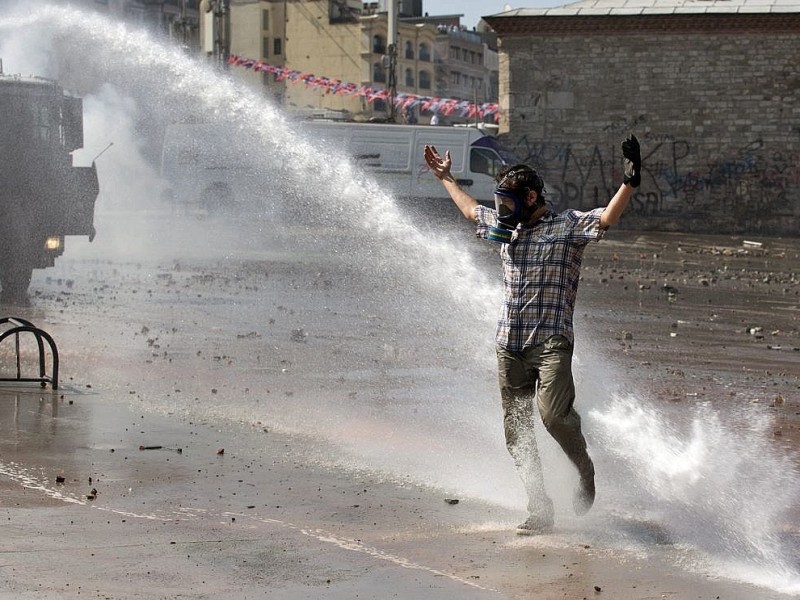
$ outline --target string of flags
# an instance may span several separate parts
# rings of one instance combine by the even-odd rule
[[[293,84],[301,83],[328,94],[363,97],[369,104],[379,99],[387,103],[390,99],[389,91],[383,89],[346,82],[340,80],[289,69],[232,54],[227,60],[230,65],[272,74],[277,81],[287,81]],[[395,96],[395,108],[404,110],[415,109],[437,113],[446,116],[455,115],[466,118],[478,118],[492,117],[495,121],[499,121],[499,107],[497,103],[475,103],[464,100],[448,98],[441,98],[398,92]]]

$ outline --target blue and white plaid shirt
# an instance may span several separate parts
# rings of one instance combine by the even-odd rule
[[[515,352],[542,343],[552,335],[562,335],[574,344],[573,315],[584,248],[591,241],[600,239],[605,231],[600,226],[601,207],[588,212],[569,210],[559,213],[549,212],[531,226],[518,225],[512,234],[511,241],[502,245],[501,254],[503,267],[504,297],[496,334],[497,344]],[[496,210],[480,205],[476,210],[478,237],[486,238],[489,228],[497,224]]]

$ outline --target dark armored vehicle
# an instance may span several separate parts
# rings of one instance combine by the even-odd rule
[[[94,207],[99,189],[95,165],[88,167],[73,167],[71,153],[83,146],[83,108],[81,99],[69,95],[54,81],[41,78],[4,75],[0,70],[0,284],[2,288],[0,298],[4,302],[18,302],[26,299],[33,269],[53,266],[55,258],[64,253],[65,235],[80,235],[94,237]]]

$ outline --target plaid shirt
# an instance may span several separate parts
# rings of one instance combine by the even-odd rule
[[[497,326],[496,344],[516,352],[541,343],[553,335],[562,335],[574,344],[573,314],[580,274],[583,251],[588,242],[601,239],[604,231],[599,225],[603,207],[587,212],[569,210],[559,213],[549,212],[531,226],[518,225],[509,243],[502,245],[501,253],[503,268],[504,298]],[[476,209],[478,237],[486,238],[489,228],[496,225],[497,219],[496,211],[481,205]]]

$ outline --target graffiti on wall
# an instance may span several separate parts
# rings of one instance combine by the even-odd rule
[[[628,212],[648,217],[711,213],[721,211],[743,218],[766,211],[774,210],[778,213],[793,214],[792,203],[796,203],[800,189],[800,153],[787,151],[757,139],[735,146],[720,147],[703,140],[686,140],[666,134],[648,133],[640,136],[643,157],[642,184],[633,197]],[[559,208],[571,207],[587,209],[605,205],[618,188],[622,175],[620,144],[598,144],[592,145],[542,141],[523,136],[513,146],[513,150],[523,161],[536,167],[542,172],[550,200]],[[634,129],[644,121],[641,117],[630,122],[622,121],[605,127],[612,137],[621,139],[620,132]]]

